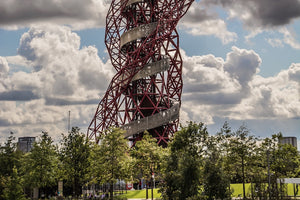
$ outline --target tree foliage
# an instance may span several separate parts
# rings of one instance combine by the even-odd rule
[[[90,161],[91,165],[89,175],[91,179],[95,182],[110,183],[111,188],[110,189],[110,194],[111,200],[113,197],[113,184],[119,179],[126,179],[129,174],[128,163],[128,152],[129,148],[127,140],[124,137],[124,131],[118,128],[112,128],[106,131],[106,135],[102,138],[101,138],[99,146],[94,146],[93,151],[90,156]]]
[[[241,125],[237,131],[233,132],[227,130],[224,136],[222,136],[226,138],[226,166],[228,167],[227,171],[231,174],[231,179],[233,183],[243,183],[243,197],[247,196],[246,195],[245,185],[246,181],[251,182],[248,178],[249,176],[248,172],[249,172],[251,161],[252,156],[255,155],[256,143],[257,139],[252,135],[245,125]]]
[[[21,182],[22,182],[20,177],[19,175],[16,167],[13,167],[12,173],[10,177],[7,178],[6,187],[4,190],[3,195],[2,194],[3,199],[8,200],[26,200],[22,186]]]
[[[15,138],[13,132],[11,132],[9,137],[7,139],[3,146],[0,147],[0,199],[3,199],[3,192],[7,186],[7,182],[9,182],[14,172],[14,167],[17,171],[20,167],[20,160],[23,154],[19,151],[17,151],[17,144],[14,142]]]
[[[230,176],[225,173],[224,170],[222,156],[221,147],[218,143],[218,138],[213,136],[210,136],[207,142],[207,149],[205,159],[204,157],[205,162],[203,172],[204,195],[209,199],[207,200],[220,199],[230,199],[231,195],[230,186]]]
[[[17,152],[17,144],[14,142],[15,138],[13,132],[11,132],[10,135],[4,145],[0,147],[0,176],[11,176],[13,172],[13,168],[15,167],[19,168],[20,167],[20,163],[21,153],[19,152]]]
[[[70,131],[68,135],[63,135],[62,144],[60,151],[61,166],[59,166],[64,179],[65,183],[73,188],[73,196],[78,197],[81,193],[81,187],[85,184],[86,180],[86,176],[88,169],[90,165],[89,160],[90,149],[90,145],[86,137],[83,133],[80,133],[80,129],[77,127],[72,127],[71,133]]]
[[[152,187],[153,181],[152,179],[155,174],[157,175],[162,171],[160,171],[163,159],[166,149],[164,150],[162,147],[158,146],[157,141],[156,139],[149,135],[149,133],[145,131],[145,132],[141,141],[138,141],[131,151],[130,153],[133,158],[133,163],[134,161],[133,167],[139,170],[136,170],[136,172],[135,176],[140,178],[146,180],[147,184],[146,185],[146,199],[148,199],[148,183],[151,183]]]
[[[284,178],[300,178],[300,155],[296,148],[290,145],[280,145],[281,133],[275,134],[270,138],[260,140],[252,135],[246,126],[242,126],[234,132],[226,121],[218,134],[214,135],[209,135],[203,123],[197,124],[190,122],[186,127],[182,127],[173,137],[168,147],[163,149],[157,145],[156,140],[146,133],[141,141],[137,142],[134,148],[130,150],[127,139],[124,139],[124,132],[118,128],[110,128],[100,139],[100,143],[91,145],[84,134],[80,133],[79,128],[72,128],[72,131],[63,137],[58,153],[49,134],[43,131],[39,141],[35,143],[31,152],[24,154],[17,150],[14,135],[11,133],[6,142],[0,148],[0,199],[25,199],[23,189],[36,187],[45,188],[56,185],[58,180],[63,180],[65,189],[72,188],[74,196],[79,196],[82,190],[82,186],[87,183],[108,183],[112,186],[118,180],[128,180],[132,176],[152,183],[151,176],[154,172],[156,178],[161,175],[161,190],[163,199],[226,199],[230,197],[230,183],[252,183],[249,195],[244,192],[243,197],[255,199],[281,199],[285,194],[284,184],[278,184],[277,180]],[[113,198],[113,189],[111,189],[111,198]]]
[[[40,141],[34,143],[32,148],[30,152],[26,154],[22,160],[23,165],[22,166],[22,172],[25,185],[30,188],[41,188],[45,195],[45,188],[50,187],[56,184],[57,179],[57,169],[58,159],[57,155],[56,148],[53,144],[53,140],[52,139],[47,132],[42,132],[40,137]]]
[[[181,130],[176,133],[173,140],[170,144],[170,155],[168,159],[164,177],[164,183],[161,191],[164,199],[186,199],[190,197],[194,197],[199,195],[200,188],[201,182],[201,167],[203,167],[203,159],[202,159],[204,151],[203,147],[207,140],[208,136],[207,128],[205,127],[203,123],[197,124],[190,122],[187,127],[181,127]]]

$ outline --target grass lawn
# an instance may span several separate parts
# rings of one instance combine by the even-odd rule
[[[232,195],[232,197],[237,197],[242,196],[243,192],[243,188],[242,184],[231,184],[231,187],[234,191]],[[287,186],[287,190],[288,196],[294,196],[294,193],[293,184],[288,184]],[[249,194],[250,194],[250,189],[251,191],[250,186],[252,185],[248,183],[246,184],[245,185],[246,195]],[[299,195],[300,197],[300,188],[299,186],[299,190],[297,195]]]
[[[127,191],[127,194],[120,195],[121,197],[132,198],[145,198],[146,196],[146,190],[144,189],[142,190],[135,190]],[[231,189],[235,190],[234,191],[232,195],[232,197],[242,197],[243,193],[243,188],[242,184],[231,184]],[[288,194],[289,196],[293,196],[294,195],[293,184],[288,184]],[[160,198],[160,194],[158,191],[158,189],[154,189],[153,194],[154,194],[154,198]],[[250,185],[252,184],[247,183],[246,185],[245,183],[246,195],[250,193]],[[150,199],[151,195],[151,189],[149,189],[148,192],[148,196]],[[300,186],[299,189],[298,195],[300,195]]]
[[[133,190],[127,191],[127,194],[120,195],[120,197],[135,198],[145,198],[146,196],[146,189],[142,189],[144,190]],[[160,198],[160,192],[159,194],[158,189],[154,189],[153,192],[154,199],[155,198]],[[148,196],[150,199],[151,195],[151,189],[148,189]]]

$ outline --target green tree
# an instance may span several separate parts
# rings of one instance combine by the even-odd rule
[[[267,190],[267,184],[268,180],[267,176],[268,172],[268,158],[267,147],[263,145],[264,141],[260,141],[253,150],[253,154],[249,158],[248,169],[248,173],[249,179],[251,182],[251,193],[252,199],[257,198],[261,199],[263,198],[267,198],[268,195]]]
[[[118,128],[111,128],[106,131],[106,135],[100,140],[100,148],[96,148],[96,152],[92,154],[94,160],[91,165],[93,170],[92,174],[89,174],[94,177],[98,177],[104,182],[110,183],[110,199],[113,199],[113,184],[119,179],[126,179],[129,174],[128,168],[127,167],[129,146],[127,141],[124,137],[125,131]]]
[[[216,141],[218,144],[218,146],[222,159],[224,171],[227,176],[229,176],[230,180],[231,181],[235,175],[235,168],[234,163],[233,163],[229,160],[231,160],[229,153],[230,153],[230,139],[233,135],[233,133],[229,124],[226,120],[223,126],[220,131],[220,132],[217,133],[215,137]]]
[[[158,174],[160,173],[159,169],[161,169],[162,158],[163,158],[165,150],[157,144],[157,140],[149,135],[149,133],[145,131],[142,140],[138,141],[131,151],[131,155],[134,159],[134,169],[140,169],[135,171],[147,182],[146,187],[146,199],[148,199],[148,185],[149,181],[151,184],[152,198],[153,200],[153,178],[154,174]]]
[[[190,197],[195,197],[199,196],[200,187],[201,183],[200,181],[201,177],[201,167],[203,167],[203,155],[205,148],[205,144],[207,140],[208,136],[207,128],[205,127],[203,123],[197,124],[190,122],[187,127],[181,127],[181,130],[176,133],[173,140],[169,145],[170,151],[170,156],[169,156],[164,174],[164,183],[161,189],[163,199],[186,199]]]
[[[264,178],[264,182],[268,183],[267,191],[266,194],[262,194],[265,196],[269,196],[270,200],[274,198],[278,199],[283,196],[286,191],[285,190],[284,184],[278,184],[277,181],[278,179],[290,177],[289,178],[298,177],[299,157],[299,153],[296,148],[291,145],[286,144],[284,145],[280,144],[280,140],[283,134],[279,133],[274,135],[270,138],[265,138],[262,142],[260,146],[259,151],[260,157],[254,162],[262,165],[257,167],[260,172],[261,178]]]
[[[208,198],[209,200],[218,199],[230,199],[231,195],[230,188],[230,177],[224,173],[222,156],[221,153],[221,147],[218,143],[218,137],[210,136],[208,141],[207,144],[207,152],[205,158],[205,163],[203,172],[204,176],[204,193]]]
[[[256,147],[256,143],[257,139],[252,135],[250,135],[250,133],[246,126],[242,125],[239,129],[230,136],[229,141],[229,147],[228,158],[230,158],[226,161],[229,162],[235,166],[235,168],[240,170],[234,170],[237,172],[235,177],[237,182],[242,182],[243,186],[243,198],[246,198],[246,195],[245,184],[248,177],[249,182],[249,176],[247,176],[248,168],[250,166],[251,162],[251,156],[253,156],[255,147]]]
[[[282,178],[290,177],[292,178],[296,177],[298,172],[297,172],[299,165],[299,154],[296,148],[289,144],[282,144],[278,143],[276,148],[271,151],[270,152],[270,168],[272,175],[273,173],[273,178],[271,177],[272,180],[274,180],[272,186],[273,192],[275,189],[275,194],[277,194],[277,198],[281,197],[281,199],[286,192],[286,190],[285,186],[281,181]],[[278,142],[279,142],[282,137],[281,133],[274,135],[272,139]],[[279,189],[277,184],[275,182],[277,179],[280,179]]]
[[[13,168],[15,167],[19,168],[20,164],[21,153],[19,152],[17,152],[17,144],[14,142],[15,138],[13,134],[13,132],[11,132],[10,135],[4,145],[0,147],[0,175],[3,176],[11,176],[13,172]]]
[[[14,143],[15,138],[13,134],[13,132],[11,132],[9,137],[7,139],[3,146],[0,147],[0,199],[3,199],[3,193],[4,189],[8,186],[6,184],[13,174],[13,168],[19,169],[20,167],[20,161],[22,156],[22,152],[18,151],[17,150],[17,146],[15,142]]]
[[[89,184],[101,184],[105,183],[105,169],[103,168],[103,164],[105,161],[103,157],[102,152],[101,146],[96,143],[92,143],[91,146],[90,152],[89,159],[90,166],[88,170],[87,179],[89,180]]]
[[[72,127],[71,133],[70,131],[68,135],[63,135],[62,144],[60,151],[60,156],[61,164],[60,169],[67,186],[68,185],[71,186],[73,190],[73,196],[78,197],[81,193],[81,189],[86,181],[86,176],[88,172],[88,169],[90,165],[89,160],[90,149],[90,145],[86,137],[83,133],[80,133],[80,129],[77,127]]]
[[[27,153],[24,157],[23,162],[22,173],[27,187],[32,188],[40,188],[44,195],[46,195],[46,188],[52,186],[56,184],[57,172],[57,167],[58,159],[57,155],[56,148],[53,144],[53,140],[48,134],[47,132],[42,132],[41,136],[39,141],[34,143],[31,152]]]
[[[6,183],[7,187],[5,188],[3,193],[4,193],[2,197],[6,200],[26,200],[23,189],[21,183],[22,182],[20,176],[19,178],[18,172],[16,167],[13,167],[12,173],[10,177],[7,178],[7,182]]]

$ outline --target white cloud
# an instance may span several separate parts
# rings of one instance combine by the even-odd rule
[[[45,100],[41,99],[39,100],[35,100],[28,102],[24,102],[20,104],[11,101],[9,102],[0,102],[0,131],[2,134],[2,139],[0,135],[0,143],[6,139],[4,135],[8,135],[11,131],[14,132],[16,137],[29,136],[36,136],[40,135],[42,131],[48,132],[50,136],[58,142],[60,138],[61,133],[66,133],[68,126],[68,112],[71,111],[70,124],[72,126],[79,126],[84,134],[85,133],[90,119],[93,115],[95,110],[95,105],[87,105],[53,106],[45,105]]]
[[[294,81],[300,83],[300,63],[293,63],[290,67],[288,71],[288,73],[289,79]]]
[[[277,0],[275,4],[273,0],[263,0],[265,1],[257,0],[249,0],[245,1],[241,0],[203,0],[203,4],[208,6],[213,5],[222,6],[228,13],[230,18],[236,18],[240,19],[247,28],[253,30],[264,28],[278,27],[289,24],[295,19],[300,17],[300,4],[299,0]]]
[[[0,82],[0,131],[15,132],[17,136],[32,135],[37,136],[43,131],[47,131],[52,134],[57,138],[61,132],[66,130],[67,116],[68,111],[71,110],[71,125],[83,127],[82,131],[85,132],[99,102],[109,83],[114,72],[110,62],[104,63],[98,56],[98,52],[96,48],[91,46],[80,48],[80,37],[68,27],[52,25],[45,26],[34,26],[21,36],[20,45],[18,51],[20,55],[6,58],[0,57],[2,73],[5,78],[1,77]],[[19,66],[23,65],[27,70],[9,71],[9,64]]]
[[[9,66],[7,61],[6,58],[0,56],[0,77],[3,77],[7,75],[9,71]]]
[[[199,3],[208,10],[213,10],[214,16],[216,15],[218,9],[223,8],[225,12],[228,16],[226,22],[230,20],[239,20],[243,25],[243,27],[250,33],[245,38],[247,43],[251,44],[250,39],[262,33],[271,33],[275,31],[283,34],[283,38],[266,38],[267,42],[273,47],[283,47],[284,43],[295,49],[300,49],[300,44],[297,40],[297,35],[290,29],[285,28],[289,25],[293,24],[295,20],[300,18],[300,0],[277,0],[275,4],[273,0],[249,0],[245,1],[241,0],[204,0]],[[219,31],[208,28],[204,25],[205,32],[213,35],[220,34],[219,38],[222,38],[224,44],[235,40],[236,36],[230,32],[226,32],[226,23],[221,19],[225,17],[213,18],[219,25],[215,24],[215,27],[219,27]],[[198,31],[201,36],[203,30],[200,27],[192,29],[194,34]],[[212,19],[207,19],[204,23],[208,23]]]
[[[204,35],[209,36],[207,35],[212,35],[218,38],[222,41],[223,44],[227,44],[231,42],[233,42],[237,40],[237,34],[233,32],[228,31],[227,26],[224,20],[218,18],[218,17],[215,13],[211,12],[205,8],[203,8],[203,6],[202,2],[194,2],[190,8],[186,15],[182,20],[180,24],[182,28],[188,29],[186,30],[189,34],[201,36]]]
[[[15,80],[15,89],[22,89],[26,85],[32,85],[37,95],[46,98],[59,98],[70,101],[76,99],[76,101],[81,100],[81,101],[99,97],[99,91],[103,92],[106,88],[113,74],[110,63],[104,64],[98,56],[98,52],[96,48],[92,46],[84,47],[80,50],[80,38],[76,33],[72,32],[70,28],[60,26],[49,25],[43,26],[32,27],[28,32],[24,33],[20,41],[20,46],[18,50],[18,53],[30,61],[34,69],[31,73],[21,76],[13,75],[11,78]],[[28,76],[32,78],[22,78]]]
[[[8,81],[7,77],[9,72],[9,68],[10,69],[6,58],[0,56],[0,92],[2,92],[6,90],[9,84]]]
[[[283,40],[285,44],[286,42],[286,44],[291,46],[292,48],[297,49],[299,50],[300,48],[300,44],[296,39],[296,33],[295,33],[291,30],[290,30],[285,27],[279,30],[279,32],[283,34]]]
[[[189,57],[183,53],[184,63],[184,71],[183,75],[184,79],[183,106],[182,105],[183,113],[188,113],[189,120],[198,121],[202,121],[209,124],[213,124],[215,118],[229,119],[234,120],[250,120],[288,118],[296,118],[300,116],[300,103],[298,95],[300,76],[300,64],[292,64],[289,69],[283,71],[273,77],[265,78],[258,75],[261,59],[257,53],[251,50],[240,49],[234,46],[231,52],[227,53],[226,61],[221,58],[217,58],[212,55]]]
[[[208,20],[194,24],[189,24],[183,21],[182,25],[186,30],[189,34],[197,36],[203,36],[203,35],[207,36],[212,35],[218,38],[222,41],[223,44],[227,44],[231,42],[233,42],[237,40],[237,34],[233,32],[228,31],[227,28],[226,24],[223,20],[217,19],[211,19],[213,20]]]
[[[282,40],[274,38],[268,38],[267,41],[272,47],[283,47],[284,46]]]
[[[224,66],[225,71],[229,72],[231,76],[239,81],[241,85],[245,87],[248,83],[252,80],[253,76],[259,72],[259,67],[262,61],[258,54],[251,50],[240,49],[236,47],[232,47],[232,52],[228,53],[226,58],[226,62]]]
[[[30,0],[26,0],[26,2],[19,0],[7,0],[5,1],[0,1],[0,25],[2,28],[13,29],[17,29],[23,27],[29,27],[38,24],[51,23],[65,25],[67,24],[71,26],[75,29],[91,28],[96,27],[104,26],[106,14],[111,1],[103,0],[87,0],[83,1],[77,0],[50,0],[44,1]]]

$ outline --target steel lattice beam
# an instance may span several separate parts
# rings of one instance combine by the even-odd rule
[[[89,138],[97,141],[102,134],[105,134],[105,130],[112,126],[116,126],[128,130],[125,136],[132,140],[133,144],[140,139],[144,130],[148,130],[153,137],[157,138],[159,144],[164,146],[167,145],[169,138],[177,131],[179,119],[179,112],[181,101],[182,85],[182,59],[179,50],[179,39],[176,27],[179,20],[187,11],[194,0],[112,0],[106,19],[106,27],[105,42],[112,64],[116,71],[115,77],[114,75],[103,98],[100,102],[93,118],[89,126],[87,134]]]

